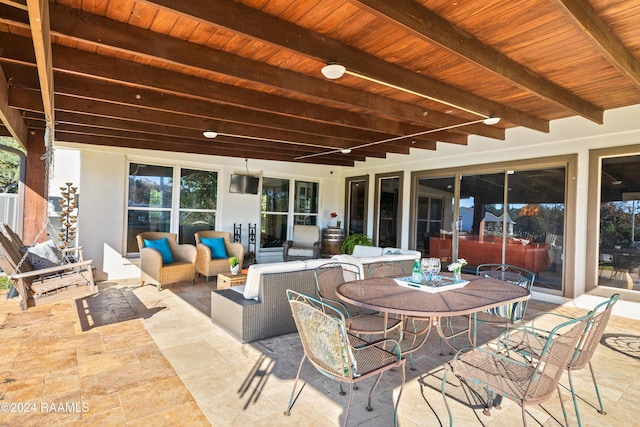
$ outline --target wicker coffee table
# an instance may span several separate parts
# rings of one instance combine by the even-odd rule
[[[246,283],[247,275],[245,274],[240,274],[234,275],[228,274],[218,274],[217,279],[217,289],[219,290],[224,289],[228,289],[229,287],[236,286],[244,285]]]

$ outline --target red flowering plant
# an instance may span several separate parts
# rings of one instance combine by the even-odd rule
[[[334,219],[338,217],[338,216],[337,212],[331,212],[330,216]],[[341,221],[340,220],[336,220],[336,226],[338,229],[341,225]]]

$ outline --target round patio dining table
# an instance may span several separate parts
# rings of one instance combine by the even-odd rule
[[[475,313],[487,309],[529,299],[531,295],[529,291],[521,286],[494,278],[469,275],[463,275],[462,279],[469,282],[463,287],[437,292],[427,292],[416,288],[400,286],[392,277],[374,278],[347,282],[338,286],[336,291],[339,298],[348,303],[383,313],[386,319],[390,313],[406,317],[429,318],[431,322],[431,326],[435,326],[438,334],[452,349],[457,350],[448,340],[466,332],[472,345],[475,345],[475,337],[471,337],[470,328],[446,336],[441,324],[441,319],[470,314],[475,322]],[[424,332],[428,334],[430,328]]]

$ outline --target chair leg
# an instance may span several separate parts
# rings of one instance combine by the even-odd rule
[[[445,388],[446,380],[448,372],[449,371],[445,370],[444,373],[441,385],[441,392],[448,415],[449,419],[449,427],[453,427],[453,425],[452,414],[449,406],[448,403],[445,392]]]
[[[302,359],[300,363],[296,378],[294,382],[293,388],[287,408],[287,409],[284,413],[285,416],[289,416],[293,405],[295,402],[294,395],[295,397],[295,392],[300,375],[303,364],[306,358],[306,354]],[[302,391],[303,386],[300,390],[298,394]]]
[[[576,394],[573,386],[572,379],[571,370],[567,370],[570,391],[571,393],[578,426],[581,427],[581,421],[578,407]]]
[[[561,393],[560,387],[561,386],[557,385],[557,389],[558,395],[560,402],[566,426],[568,427],[569,426],[567,414],[562,398]],[[579,421],[578,420],[579,425],[581,425]],[[576,405],[576,409],[577,411],[577,407]]]
[[[397,413],[401,396],[402,394],[405,381],[405,365],[401,363],[401,379],[402,377],[401,385],[394,409],[394,426],[398,427],[397,426]]]
[[[346,427],[350,413],[353,397],[353,389],[354,383],[350,382],[349,400],[348,402],[347,409],[345,417],[343,424],[344,427]]]
[[[600,408],[599,413],[605,415],[606,415],[606,411],[604,409],[603,405],[599,391],[596,380],[594,371],[590,360],[589,365],[589,366],[591,374],[595,389]]]
[[[376,379],[371,389],[369,394],[368,403],[367,408],[366,406],[367,411],[371,412],[373,409],[371,405],[371,401],[373,392],[375,388],[378,384],[381,378],[382,374],[381,372],[376,378]]]
[[[491,416],[491,409],[493,408],[494,404],[495,397],[494,393],[489,390],[488,387],[484,387],[487,394],[487,402],[484,409],[483,410],[483,414],[486,416]]]

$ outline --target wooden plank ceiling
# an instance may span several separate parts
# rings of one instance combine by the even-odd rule
[[[413,149],[435,150],[443,144],[467,144],[469,134],[487,136],[502,145],[506,129],[521,126],[548,133],[550,120],[577,115],[602,124],[605,110],[640,103],[640,2],[625,0],[242,0],[159,0],[155,1],[103,0],[0,0],[0,66],[8,85],[0,85],[0,130],[24,143],[25,129],[50,126],[58,141],[262,159],[350,166],[369,157],[384,158],[389,152],[410,155]],[[334,80],[323,77],[321,70],[328,63],[342,64],[346,74]],[[484,118],[500,117],[497,125],[485,125]],[[209,140],[202,135],[205,130],[216,131],[217,137]]]

